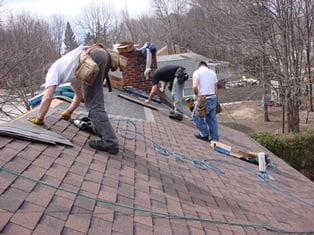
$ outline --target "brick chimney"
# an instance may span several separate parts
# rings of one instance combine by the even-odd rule
[[[148,81],[144,76],[144,72],[146,67],[146,57],[141,53],[143,52],[134,50],[135,51],[119,53],[124,56],[128,59],[127,65],[122,72],[124,81],[124,86],[131,86],[138,89],[145,91],[148,93],[150,92],[152,85],[151,77]],[[152,56],[152,62],[151,67],[152,71],[156,70],[157,66],[156,52]]]

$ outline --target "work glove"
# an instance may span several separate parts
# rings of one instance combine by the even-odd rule
[[[192,112],[194,108],[195,104],[193,99],[192,98],[189,98],[185,99],[185,101],[187,106],[190,110]]]
[[[34,124],[39,125],[43,125],[44,124],[44,120],[42,119],[40,119],[36,117],[32,117],[28,118],[28,121],[32,122]]]
[[[144,72],[144,75],[147,81],[149,79],[150,71],[151,73],[151,68],[146,68]]]
[[[66,110],[61,113],[61,118],[65,120],[69,120],[71,117],[72,112],[68,110]]]

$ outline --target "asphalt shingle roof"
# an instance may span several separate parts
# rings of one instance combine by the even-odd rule
[[[62,102],[54,106],[45,121],[47,128],[71,140],[74,146],[57,145],[36,143],[11,137],[0,136],[0,164],[2,168],[0,172],[0,233],[5,234],[192,234],[270,234],[277,233],[281,230],[292,231],[314,231],[314,207],[299,200],[314,203],[314,190],[313,183],[286,163],[269,152],[242,133],[220,125],[221,141],[242,150],[268,153],[272,161],[278,165],[276,171],[270,173],[272,178],[269,182],[296,197],[295,198],[274,189],[255,176],[259,166],[214,151],[209,144],[193,137],[198,132],[188,116],[181,123],[168,118],[168,110],[163,106],[155,104],[159,111],[151,110],[117,97],[113,94],[106,94],[107,109],[119,140],[120,152],[116,155],[94,150],[88,146],[87,140],[99,138],[91,134],[80,130],[67,121],[59,120],[59,114],[66,103]],[[216,159],[210,163],[224,171],[223,175],[211,169],[203,170],[196,168],[189,160],[184,162],[177,160],[172,153],[178,153],[193,160]],[[24,122],[30,113],[15,121],[33,128],[31,123]],[[168,150],[169,156],[164,155],[158,146]],[[73,117],[81,115],[85,111],[79,109]],[[163,214],[172,214],[180,217],[167,216]],[[151,214],[151,210],[162,214]],[[193,217],[193,219],[182,218],[182,216]],[[201,218],[208,221],[200,221],[195,218]],[[135,126],[138,135],[134,136]]]

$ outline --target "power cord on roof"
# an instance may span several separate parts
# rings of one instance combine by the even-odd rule
[[[271,187],[276,190],[287,195],[288,196],[297,200],[303,203],[312,207],[314,207],[314,203],[311,203],[304,200],[289,193],[290,192],[285,191],[274,185],[270,183],[267,179],[269,177],[270,173],[269,171],[264,173],[259,172],[255,172],[258,178]],[[231,118],[237,126],[241,126],[239,124],[233,116],[230,111],[227,107],[224,107],[224,110],[228,110],[227,111]],[[242,167],[243,166],[238,165],[236,166],[245,169],[243,170],[251,171],[250,169]],[[235,165],[233,163],[222,160],[218,160],[217,158],[217,161],[223,161],[228,164],[232,164]],[[272,162],[266,166],[266,169],[270,166],[275,164]],[[264,148],[266,148],[258,143],[257,143],[260,147]],[[277,168],[277,166],[276,165],[273,169],[274,172]],[[246,136],[249,138],[253,140],[250,136]],[[214,160],[213,158],[212,160]],[[207,161],[206,159],[205,161]]]
[[[125,121],[129,122],[134,126],[134,130],[126,129],[121,129],[117,132],[124,138],[130,140],[136,138],[137,135],[143,136],[145,140],[146,139],[150,141],[154,144],[156,151],[166,156],[172,155],[175,159],[183,162],[186,160],[191,163],[195,167],[199,169],[204,170],[210,169],[220,174],[224,174],[224,171],[218,167],[212,164],[208,163],[209,161],[213,161],[225,163],[240,168],[256,175],[258,179],[265,183],[265,184],[282,193],[309,206],[314,207],[314,203],[308,202],[296,196],[295,196],[288,192],[283,190],[276,186],[270,183],[267,179],[269,177],[270,173],[274,172],[277,168],[276,164],[270,161],[266,166],[266,171],[264,172],[255,171],[251,169],[235,163],[224,160],[218,159],[210,159],[200,160],[192,159],[182,154],[168,150],[143,134],[137,131],[136,124],[132,121],[128,119],[119,119],[110,121]],[[133,133],[132,137],[128,137],[125,133]],[[272,166],[272,170],[268,169]]]
[[[208,163],[204,162],[205,161],[196,160],[186,157],[186,156],[179,153],[170,151],[165,148],[154,141],[150,138],[147,137],[143,134],[137,131],[136,124],[132,121],[128,119],[120,119],[116,120],[110,120],[113,121],[126,121],[131,123],[134,127],[134,131],[132,130],[126,129],[122,129],[118,130],[118,133],[124,138],[130,140],[136,138],[137,135],[139,135],[153,143],[156,151],[163,155],[168,156],[172,155],[175,159],[183,162],[186,160],[192,163],[192,165],[199,169],[204,170],[210,169],[218,173],[223,174],[224,174],[224,171],[217,167]],[[129,137],[127,136],[127,133],[131,133],[135,136]],[[125,132],[125,134],[122,133]]]
[[[272,184],[268,181],[268,178],[271,172],[273,172],[277,169],[277,165],[273,162],[270,162],[270,163],[266,165],[266,170],[267,171],[263,172],[255,171],[249,168],[244,167],[238,164],[224,160],[218,159],[206,159],[204,160],[205,162],[209,161],[213,161],[220,162],[235,166],[239,168],[241,168],[257,176],[257,178],[274,189],[286,195],[303,203],[309,206],[314,207],[314,204],[310,202],[304,200],[298,197],[297,197],[286,191],[281,189],[278,187]],[[271,167],[273,168],[271,170],[267,170]]]

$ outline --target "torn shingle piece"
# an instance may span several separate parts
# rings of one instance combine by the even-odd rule
[[[13,123],[0,123],[0,135],[14,137],[21,139],[27,140],[31,140],[41,142],[52,144],[57,144],[57,143],[66,145],[71,146],[73,146],[72,142],[67,139],[64,137],[56,133],[37,126],[36,125],[36,129],[33,125],[20,125],[16,123],[12,124]]]

